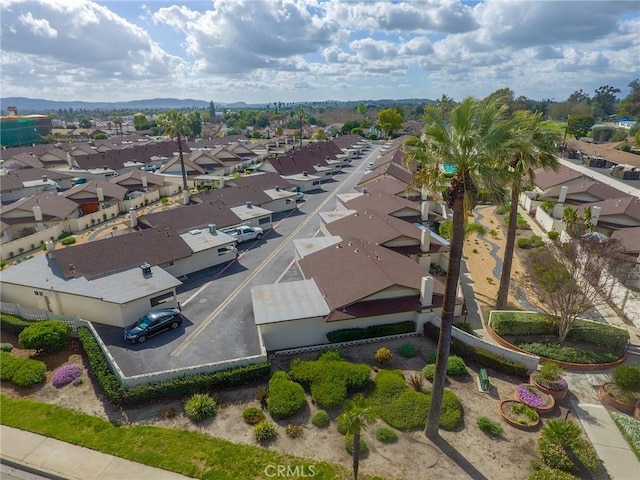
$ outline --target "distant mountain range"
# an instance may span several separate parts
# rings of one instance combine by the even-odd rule
[[[75,101],[55,101],[43,99],[35,99],[24,97],[5,97],[0,99],[0,111],[4,116],[7,112],[7,107],[15,106],[19,114],[44,113],[72,108],[76,110],[117,110],[121,109],[136,110],[198,109],[208,108],[210,102],[201,100],[189,99],[163,98],[145,99],[122,102],[97,102]],[[293,102],[286,105],[323,105],[333,107],[348,107],[356,106],[361,102],[369,105],[373,104],[383,108],[395,105],[414,105],[434,102],[432,100],[422,99],[406,99],[398,100],[384,99],[380,100],[336,101],[330,100],[323,102]],[[268,103],[254,104],[248,104],[244,102],[226,103],[214,102],[217,109],[222,108],[235,109],[264,108]]]

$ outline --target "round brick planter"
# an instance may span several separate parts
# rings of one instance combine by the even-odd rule
[[[608,392],[615,387],[613,383],[609,382],[601,385],[598,391],[598,395],[601,402],[613,407],[621,411],[630,415],[633,415],[637,405],[637,401],[635,404],[630,404],[622,402],[618,400],[611,396]]]
[[[534,408],[539,414],[543,414],[551,412],[555,406],[555,400],[553,396],[544,392],[534,385],[531,385],[540,392],[540,397],[546,399],[546,405],[542,407],[535,407],[531,406],[531,408]],[[526,403],[520,396],[517,387],[515,390],[515,395],[517,399],[526,405]]]
[[[539,414],[533,409],[536,414],[536,419],[533,421],[526,418],[525,424],[518,422],[516,416],[509,413],[508,410],[511,405],[517,404],[527,406],[519,400],[511,399],[501,400],[498,409],[499,415],[503,418],[505,422],[514,427],[525,430],[532,430],[538,427],[540,420]],[[521,418],[525,418],[525,416],[521,414]]]
[[[535,371],[531,374],[529,379],[531,384],[535,386],[541,391],[550,395],[557,401],[565,398],[569,390],[568,387],[564,389],[560,390],[554,390],[548,389],[542,386],[535,381],[535,374],[540,372]]]

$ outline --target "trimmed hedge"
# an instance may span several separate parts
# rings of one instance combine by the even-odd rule
[[[344,342],[399,334],[412,333],[416,331],[416,321],[405,321],[397,323],[378,325],[362,328],[353,328],[337,330],[327,333],[327,339],[332,343]]]
[[[305,388],[309,389],[313,399],[321,406],[325,408],[330,408],[342,405],[346,398],[349,391],[362,388],[370,381],[371,367],[365,364],[354,364],[345,360],[334,360],[338,356],[334,353],[325,353],[314,361],[302,361],[296,358],[292,361],[289,373],[292,379],[302,384]]]
[[[13,334],[18,335],[27,327],[34,324],[34,322],[26,320],[22,318],[13,315],[5,314],[0,314],[0,327],[1,329]]]
[[[215,387],[228,387],[242,384],[267,377],[270,373],[271,367],[269,363],[253,364],[247,366],[177,378],[160,382],[155,382],[135,387],[125,387],[120,385],[116,377],[112,372],[106,359],[97,342],[88,328],[82,327],[77,330],[79,338],[87,355],[90,367],[108,400],[115,405],[135,405],[163,399],[187,397],[196,393],[201,393]]]
[[[299,383],[292,381],[287,373],[283,371],[276,371],[269,382],[269,396],[267,402],[267,408],[272,417],[277,420],[286,418],[292,416],[306,404],[306,399],[304,389]]]
[[[47,320],[34,323],[27,327],[19,334],[18,341],[22,346],[28,349],[34,349],[39,352],[50,353],[54,353],[62,350],[67,344],[69,336],[71,332],[71,326],[58,320]]]
[[[494,370],[523,377],[528,377],[528,371],[526,366],[520,362],[509,360],[499,355],[482,348],[470,346],[459,340],[452,338],[450,346],[451,352],[464,358],[468,361],[472,361],[479,365],[494,369]],[[440,329],[432,324],[428,322],[424,324],[424,335],[437,341],[439,339]]]
[[[499,336],[558,335],[558,329],[556,321],[551,315],[511,312],[495,312],[492,316],[491,326]],[[576,319],[566,339],[592,343],[616,353],[619,357],[623,355],[629,341],[629,335],[628,331],[606,324],[596,323],[581,319]]]
[[[330,418],[328,414],[325,410],[320,410],[314,414],[311,420],[312,424],[317,427],[322,428],[327,427],[330,423]]]

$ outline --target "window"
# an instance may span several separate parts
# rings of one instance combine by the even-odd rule
[[[258,222],[260,226],[261,225],[266,224],[271,222],[271,219],[268,217],[262,217],[264,218],[260,218]]]
[[[169,261],[158,265],[159,267],[164,268],[169,267],[174,265],[174,263],[173,261]]]
[[[42,291],[34,291],[34,295],[37,296],[44,296]]]
[[[217,252],[219,257],[227,254],[233,252],[234,248],[233,246],[229,246],[222,248],[218,248]]]
[[[174,295],[173,292],[168,292],[164,294],[150,299],[151,307],[156,307],[156,306],[166,302],[174,299]]]
[[[289,198],[285,199],[285,201],[287,205],[290,204],[294,203],[296,202],[292,199]]]

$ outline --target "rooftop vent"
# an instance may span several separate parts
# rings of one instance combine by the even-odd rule
[[[141,270],[144,277],[145,276],[146,277],[151,275],[152,274],[151,269],[151,265],[145,262],[146,263],[141,264],[140,267]]]
[[[308,173],[307,171],[303,171],[302,174],[302,175],[306,177],[307,175],[308,177]]]
[[[208,226],[209,232],[213,235],[217,234],[216,225],[214,224],[209,224]]]
[[[280,190],[280,186],[275,186],[275,191],[279,192]]]
[[[247,201],[246,203],[246,207],[249,208],[253,208],[252,203],[251,201]]]

